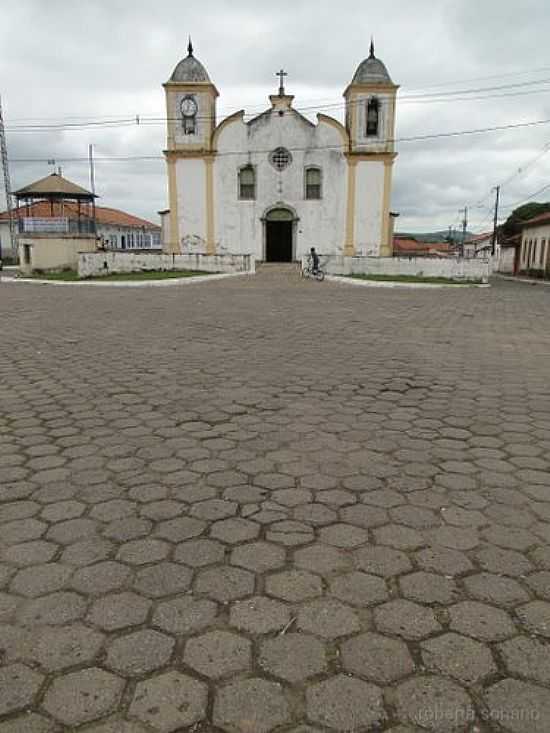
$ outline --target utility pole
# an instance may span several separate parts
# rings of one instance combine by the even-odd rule
[[[90,185],[91,191],[95,196],[95,175],[93,155],[93,145],[89,143],[89,159],[90,181]]]
[[[468,219],[468,208],[466,205],[463,209],[459,210],[459,213],[463,214],[462,229],[461,252],[463,258],[464,256],[464,250],[466,233],[467,229]]]
[[[495,190],[496,190],[495,206],[494,215],[494,222],[492,238],[491,249],[491,253],[494,258],[496,250],[497,231],[498,223],[499,197],[500,199],[500,185],[497,185]]]
[[[0,155],[3,172],[5,196],[6,200],[6,208],[8,213],[10,236],[10,241],[13,259],[16,260],[17,256],[17,240],[15,222],[13,212],[11,185],[9,170],[9,164],[2,107],[0,98]],[[2,255],[0,246],[0,256]]]

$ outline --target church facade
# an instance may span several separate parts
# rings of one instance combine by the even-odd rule
[[[282,70],[278,93],[269,96],[270,108],[249,120],[242,110],[217,123],[216,108],[218,93],[204,66],[196,59],[190,42],[187,57],[180,61],[165,87],[167,110],[167,147],[165,151],[168,173],[169,210],[162,212],[165,252],[215,255],[250,254],[260,261],[298,261],[313,245],[321,255],[384,257],[392,255],[392,232],[390,202],[393,164],[396,157],[394,139],[397,86],[392,81],[384,64],[375,56],[372,42],[369,56],[359,66],[345,92],[345,125],[324,114],[318,114],[315,125],[293,106],[294,97],[286,92]]]

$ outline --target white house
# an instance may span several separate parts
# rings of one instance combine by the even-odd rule
[[[283,71],[278,93],[269,96],[270,108],[249,120],[243,110],[217,124],[216,107],[218,92],[203,65],[196,59],[190,42],[187,57],[179,62],[165,88],[168,120],[166,157],[168,172],[169,210],[162,212],[164,250],[172,253],[251,254],[260,261],[296,261],[314,245],[321,254],[341,255],[392,256],[390,209],[392,169],[396,156],[394,138],[397,85],[393,83],[384,64],[376,58],[372,42],[368,58],[361,62],[344,93],[346,110],[345,125],[324,114],[318,114],[315,125],[293,107],[293,96],[285,92]]]
[[[522,225],[521,246],[519,261],[519,268],[520,272],[550,276],[550,212],[546,212],[527,221]]]

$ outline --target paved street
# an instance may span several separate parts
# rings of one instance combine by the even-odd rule
[[[0,733],[182,733],[251,733],[508,731],[512,733],[548,733],[550,725],[550,288],[501,282],[491,289],[420,290],[376,289],[300,281],[295,273],[270,267],[256,276],[170,288],[79,288],[0,283]]]

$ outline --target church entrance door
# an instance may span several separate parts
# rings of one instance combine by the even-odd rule
[[[268,212],[265,222],[265,262],[289,262],[293,261],[293,242],[294,216],[292,212],[287,209],[275,209]]]

